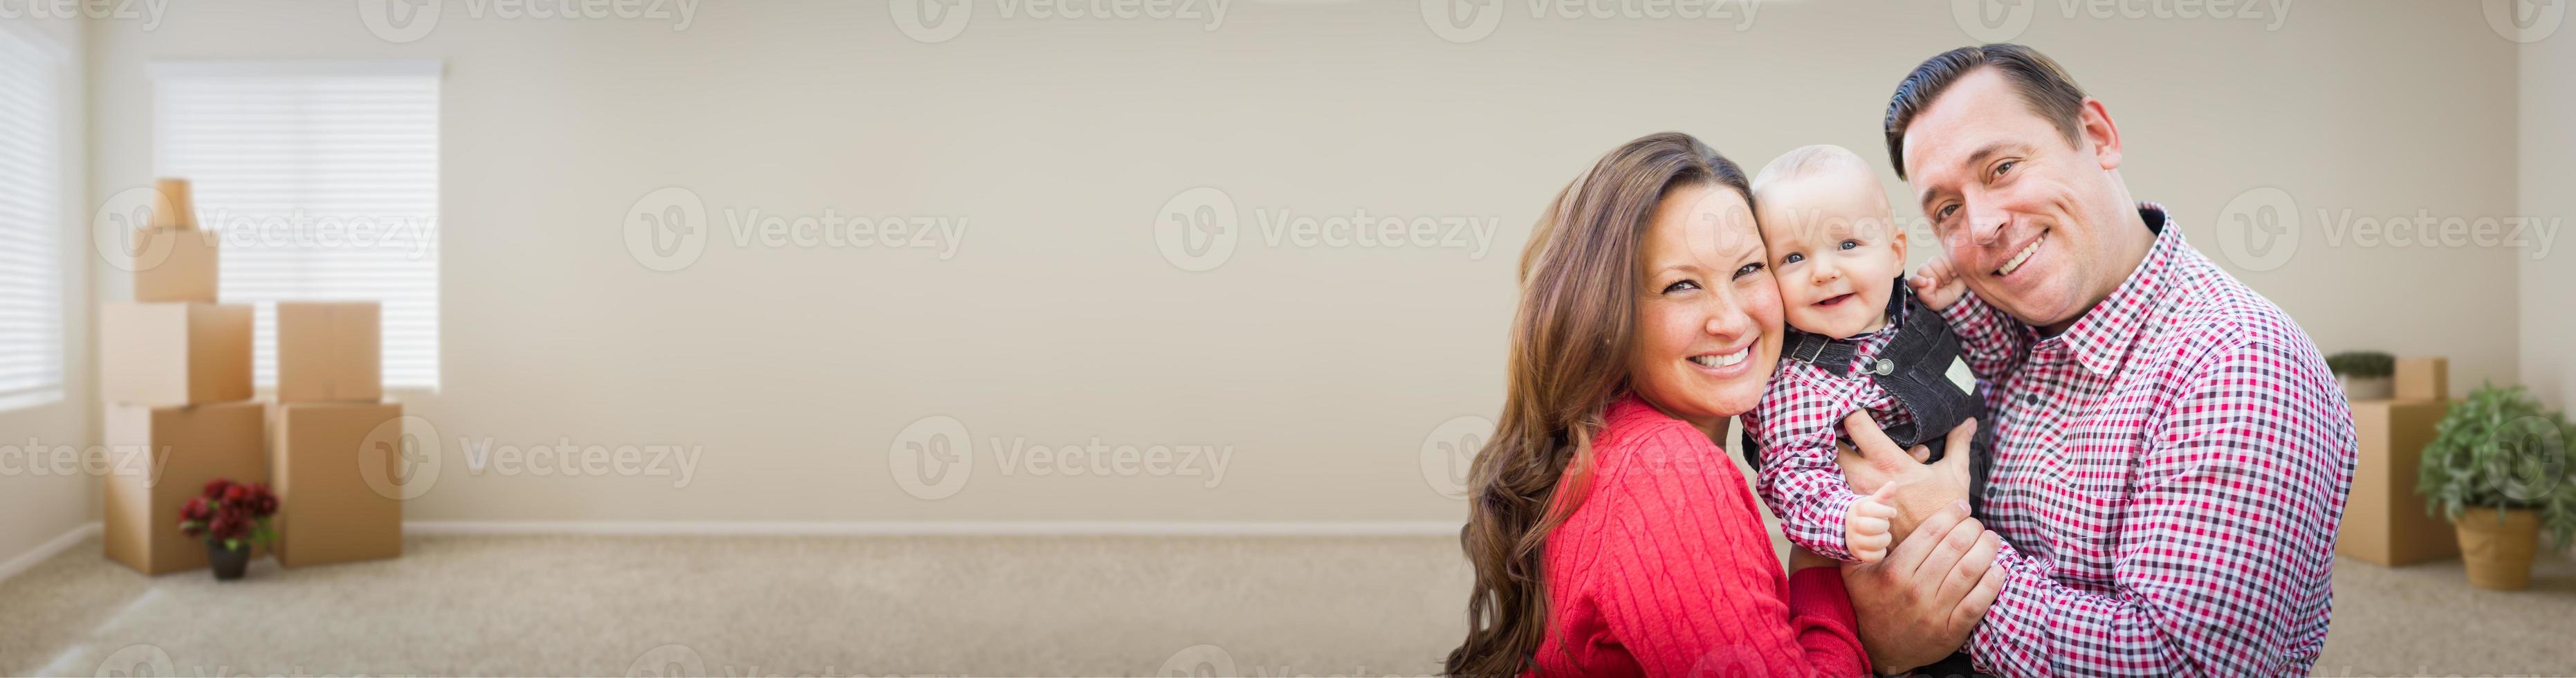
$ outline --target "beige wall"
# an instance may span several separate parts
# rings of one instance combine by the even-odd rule
[[[2576,146],[2576,133],[2567,123],[2576,119],[2576,29],[2563,28],[2549,37],[2520,47],[2520,208],[2523,214],[2562,219],[2576,218],[2576,198],[2567,189],[2576,185],[2576,159],[2568,155]],[[2553,251],[2535,259],[2534,252],[2520,257],[2521,343],[2521,380],[2552,407],[2565,408],[2576,401],[2576,331],[2576,254]]]
[[[90,261],[85,226],[88,221],[86,189],[82,28],[76,19],[42,18],[27,14],[0,18],[0,31],[50,45],[60,59],[63,102],[60,152],[64,170],[60,183],[65,235],[61,243],[64,256],[65,399],[53,404],[0,412],[0,446],[43,449],[35,460],[23,455],[9,461],[12,468],[0,469],[0,532],[0,563],[7,562],[87,522],[97,508],[91,481],[82,476],[60,474],[65,468],[55,450],[81,450],[96,443],[89,342]]]
[[[1876,128],[1891,86],[1917,59],[1970,41],[1941,4],[1763,4],[1741,33],[1725,22],[1530,19],[1519,2],[1491,38],[1460,45],[1433,36],[1413,3],[1237,3],[1214,32],[1184,22],[1031,20],[982,1],[963,35],[931,45],[905,38],[876,2],[708,3],[681,32],[671,22],[474,19],[455,1],[428,38],[402,45],[377,39],[345,3],[250,0],[178,5],[158,28],[106,21],[91,31],[95,195],[143,183],[151,174],[149,62],[168,59],[444,59],[444,390],[406,397],[437,429],[444,453],[438,481],[407,510],[427,520],[1153,520],[1444,521],[1465,511],[1425,479],[1425,438],[1447,419],[1497,410],[1515,259],[1532,215],[1597,153],[1643,132],[1697,132],[1751,168],[1796,145],[1830,141],[1882,158]],[[2130,142],[2126,175],[2138,197],[2168,202],[2194,242],[2216,253],[2221,209],[2248,189],[2280,187],[2303,208],[2303,244],[2283,266],[2243,277],[2296,316],[2324,348],[2450,354],[2461,384],[2517,375],[2516,264],[2504,248],[2421,249],[2326,243],[2314,213],[2502,215],[2515,211],[2515,52],[2465,3],[2298,3],[2276,32],[2260,21],[2065,19],[2047,2],[2021,39],[2057,56],[2109,105]],[[725,210],[807,215],[836,213],[966,218],[969,230],[957,251],[735,246]],[[470,474],[459,438],[510,446],[677,444],[704,448],[686,488],[669,478]],[[1469,217],[1498,225],[1489,250],[1265,245],[1261,218],[1284,208],[1298,214]],[[1204,478],[1003,474],[1000,444],[1214,445],[1234,450],[1216,488]],[[648,191],[683,186],[704,201],[716,235],[691,267],[648,271],[624,246],[621,221]],[[1239,245],[1215,270],[1183,272],[1159,253],[1152,225],[1167,200],[1201,185],[1221,189],[1239,208]],[[899,431],[933,414],[953,417],[973,435],[971,480],[955,496],[923,501],[894,483],[887,452]],[[100,299],[125,294],[105,276]]]

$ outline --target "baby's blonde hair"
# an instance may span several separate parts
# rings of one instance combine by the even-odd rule
[[[1859,156],[1847,148],[1830,144],[1815,144],[1797,148],[1780,155],[1762,168],[1751,184],[1753,192],[1758,196],[1769,186],[1786,181],[1838,172],[1854,172],[1869,176],[1875,185],[1874,170]]]
[[[1767,194],[1776,193],[1776,187],[1799,180],[1847,174],[1866,182],[1875,207],[1883,214],[1892,211],[1873,169],[1866,161],[1849,149],[1833,144],[1814,144],[1793,149],[1775,158],[1762,168],[1750,184],[1757,214],[1763,212]]]

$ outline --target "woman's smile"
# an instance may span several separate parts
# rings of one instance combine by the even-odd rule
[[[1707,376],[1723,379],[1740,376],[1751,367],[1747,360],[1757,341],[1746,340],[1739,347],[1694,355],[1686,359]]]

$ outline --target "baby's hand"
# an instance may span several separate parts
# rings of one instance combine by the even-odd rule
[[[1907,283],[1926,306],[1936,311],[1941,311],[1956,303],[1966,292],[1963,278],[1953,274],[1951,267],[1945,256],[1934,256],[1908,278]]]
[[[1897,509],[1883,501],[1877,493],[1854,502],[1845,517],[1846,529],[1845,550],[1858,562],[1874,562],[1885,558],[1892,544],[1892,523],[1898,516]]]

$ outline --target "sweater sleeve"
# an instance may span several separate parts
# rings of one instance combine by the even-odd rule
[[[1738,472],[1720,448],[1685,426],[1641,432],[1621,468],[1603,467],[1595,498],[1606,511],[1593,586],[1608,628],[1647,676],[1758,674],[1808,676],[1852,676],[1867,673],[1867,658],[1857,637],[1855,618],[1837,571],[1819,567],[1785,579],[1778,556]]]

